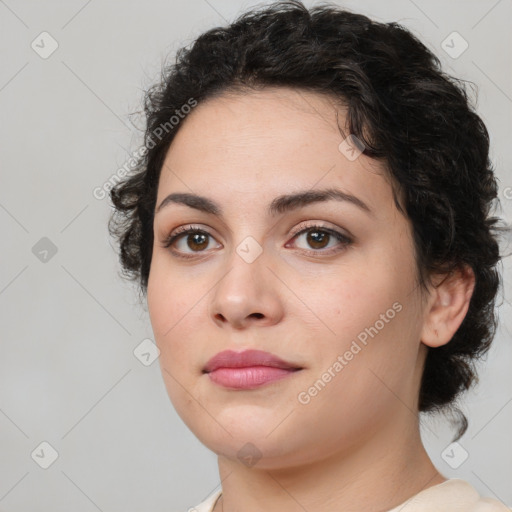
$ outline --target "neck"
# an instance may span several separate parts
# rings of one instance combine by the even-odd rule
[[[223,512],[278,512],[295,512],[302,509],[311,512],[324,512],[328,510],[365,512],[390,510],[422,490],[447,480],[434,467],[421,442],[418,423],[410,426],[410,418],[405,417],[404,428],[397,428],[397,422],[393,426],[393,431],[380,430],[379,435],[375,436],[349,451],[333,453],[330,457],[305,465],[281,469],[262,469],[257,466],[247,467],[240,462],[219,455],[218,462],[223,491],[221,502]]]

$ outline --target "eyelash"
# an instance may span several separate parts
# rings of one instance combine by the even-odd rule
[[[298,250],[304,253],[318,253],[330,255],[337,253],[343,250],[348,246],[353,243],[352,239],[338,231],[315,224],[305,226],[301,223],[296,233],[292,235],[292,240],[294,240],[304,233],[315,230],[332,236],[342,244],[342,248],[325,250],[320,249],[318,250],[311,249],[311,250],[300,249]],[[213,236],[205,230],[192,226],[187,225],[179,228],[173,233],[166,237],[162,242],[162,247],[168,248],[178,239],[187,235],[194,234],[204,234],[213,238]],[[186,258],[194,258],[196,255],[186,255],[177,251],[172,251],[177,257]],[[196,251],[197,256],[206,251]]]

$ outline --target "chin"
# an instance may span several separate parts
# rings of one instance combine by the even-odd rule
[[[319,440],[317,436],[311,440],[309,449],[307,448],[308,440],[299,438],[295,429],[291,431],[283,424],[279,426],[273,415],[271,422],[259,422],[259,426],[254,424],[254,411],[252,416],[232,416],[229,423],[224,421],[217,422],[210,417],[207,421],[203,418],[187,423],[193,433],[203,445],[219,456],[244,465],[250,468],[265,470],[278,470],[298,466],[309,463],[320,455],[317,444]],[[225,416],[220,415],[219,420],[226,420]]]

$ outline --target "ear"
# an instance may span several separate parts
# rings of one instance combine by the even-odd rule
[[[425,314],[425,319],[421,334],[421,342],[430,347],[437,347],[447,344],[452,338],[464,319],[468,310],[470,301],[475,285],[475,276],[472,268],[467,265],[462,269],[437,277],[430,293]]]

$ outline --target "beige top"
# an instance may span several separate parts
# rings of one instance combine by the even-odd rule
[[[510,512],[512,511],[499,501],[491,498],[481,498],[473,486],[464,480],[454,478],[426,489],[387,512],[501,512]],[[194,508],[188,510],[191,512],[212,512],[216,502],[221,497],[222,489],[219,489]]]

